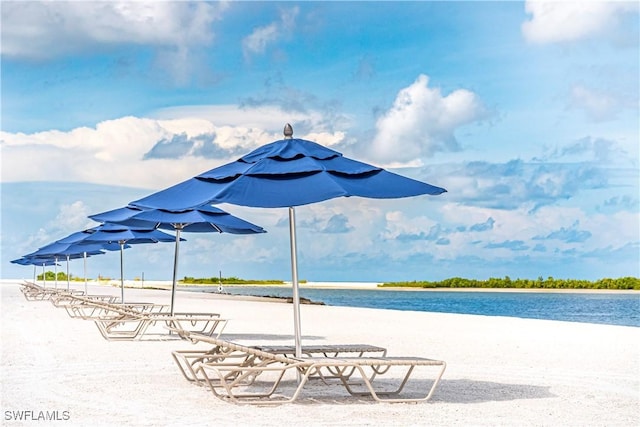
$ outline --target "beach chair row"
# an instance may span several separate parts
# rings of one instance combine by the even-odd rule
[[[24,297],[29,301],[36,301],[49,300],[53,297],[73,294],[77,295],[81,295],[84,293],[82,291],[72,290],[68,290],[52,288],[45,288],[41,286],[31,282],[25,282],[21,284],[21,291]]]
[[[86,295],[82,292],[76,291],[72,292],[41,287],[32,283],[27,282],[22,285],[21,291],[28,301],[37,301],[50,300],[54,306],[65,309],[68,315],[73,318],[93,321],[104,338],[108,340],[129,340],[133,341],[145,339],[179,339],[178,335],[172,333],[166,328],[182,329],[198,333],[207,336],[219,336],[226,326],[228,319],[222,318],[219,313],[178,313],[170,314],[168,305],[143,302],[132,302],[122,303],[115,297],[108,295]]]
[[[398,403],[415,403],[429,400],[434,393],[446,368],[444,361],[419,357],[388,357],[386,348],[367,344],[313,345],[301,346],[302,357],[296,357],[296,350],[293,346],[275,345],[245,345],[219,339],[228,321],[216,313],[169,313],[168,305],[138,302],[121,303],[114,297],[106,295],[85,295],[81,292],[47,289],[26,282],[21,291],[29,301],[50,300],[54,306],[65,309],[70,317],[93,321],[105,339],[134,341],[152,337],[163,339],[184,339],[196,344],[207,345],[206,349],[173,351],[172,356],[183,377],[191,383],[205,387],[221,400],[238,404],[267,405],[279,405],[296,401],[311,382],[327,385],[320,390],[334,390],[336,382],[349,394],[358,398],[367,397],[379,402]],[[419,379],[414,379],[419,370]]]

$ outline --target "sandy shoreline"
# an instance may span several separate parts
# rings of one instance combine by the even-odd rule
[[[2,402],[3,425],[33,425],[34,421],[22,422],[11,419],[13,411],[68,411],[69,419],[54,424],[71,425],[280,425],[284,423],[296,425],[558,425],[623,426],[640,424],[640,328],[538,320],[323,306],[301,306],[303,343],[366,343],[387,346],[390,355],[424,356],[445,360],[449,366],[431,402],[416,405],[372,403],[368,400],[349,397],[340,387],[312,385],[302,394],[299,403],[270,408],[237,406],[218,401],[208,390],[189,384],[180,374],[170,355],[173,350],[194,348],[190,343],[179,341],[105,342],[92,322],[74,319],[48,302],[28,302],[21,296],[17,284],[1,283]],[[232,319],[223,334],[226,339],[246,343],[292,344],[292,306],[220,295],[178,291],[176,302],[179,311],[214,311]],[[144,289],[126,289],[126,298],[167,303],[168,292]],[[90,292],[118,294],[116,287],[90,285]]]

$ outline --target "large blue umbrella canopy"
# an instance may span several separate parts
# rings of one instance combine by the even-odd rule
[[[206,205],[198,207],[178,210],[162,209],[144,209],[133,206],[128,206],[89,216],[89,218],[97,221],[121,224],[130,227],[142,226],[171,230],[179,229],[184,232],[213,232],[237,234],[244,234],[265,233],[263,228],[233,215],[214,206]]]
[[[68,243],[56,241],[40,248],[36,251],[25,256],[26,257],[55,257],[68,256],[73,257],[77,255],[81,256],[85,252],[98,252],[105,248],[106,245],[96,242],[92,242],[92,244],[86,245],[81,245],[77,243]],[[114,250],[113,245],[107,250]]]
[[[93,242],[127,244],[155,243],[162,242],[174,242],[174,236],[167,234],[152,227],[129,227],[121,224],[109,223],[105,223],[96,227],[94,232],[84,239],[85,243]]]
[[[196,208],[176,211],[161,209],[142,209],[131,206],[125,207],[89,216],[96,221],[110,222],[132,226],[138,226],[145,224],[154,227],[176,231],[175,242],[173,277],[170,309],[173,316],[174,312],[174,304],[177,279],[177,271],[180,235],[181,231],[190,232],[211,232],[239,234],[253,234],[266,232],[263,228],[228,213],[216,207],[207,205]]]
[[[160,231],[154,228],[146,227],[128,227],[124,225],[111,223],[105,223],[93,228],[93,232],[82,241],[87,244],[92,242],[105,243],[117,243],[120,247],[120,259],[121,303],[124,303],[124,274],[123,251],[126,244],[135,244],[165,242],[174,242],[173,236]]]
[[[56,244],[67,245],[73,250],[79,251],[79,253],[84,252],[89,252],[95,248],[99,248],[101,250],[112,251],[116,251],[120,250],[119,242],[107,240],[93,240],[89,239],[95,232],[100,230],[100,226],[96,226],[96,227],[73,233],[55,242]],[[130,246],[125,244],[124,249],[130,248]]]
[[[233,162],[213,169],[183,182],[135,201],[130,204],[142,208],[155,208],[177,210],[213,203],[227,203],[245,206],[270,208],[281,207],[291,207],[314,203],[338,197],[359,196],[369,198],[400,198],[426,194],[433,195],[444,193],[445,189],[399,175],[378,167],[347,158],[338,152],[311,141],[300,139],[286,138],[263,146]]]
[[[142,208],[183,209],[210,203],[228,203],[246,206],[267,208],[288,207],[289,212],[295,340],[297,357],[301,352],[299,316],[299,304],[294,207],[339,197],[398,198],[426,195],[438,195],[444,193],[445,189],[393,173],[381,168],[344,157],[341,153],[311,141],[293,138],[293,130],[288,123],[284,130],[285,138],[263,146],[233,162],[213,169],[188,180],[133,202],[130,204]]]

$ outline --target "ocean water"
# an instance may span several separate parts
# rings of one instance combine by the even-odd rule
[[[514,317],[631,326],[640,327],[640,292],[630,293],[591,292],[587,293],[513,292],[420,291],[332,289],[300,288],[300,296],[318,302],[322,302],[328,305],[388,309]],[[291,288],[276,286],[224,286],[224,292],[233,294],[246,295],[291,297]],[[188,290],[207,292],[217,292],[217,287],[193,287]]]

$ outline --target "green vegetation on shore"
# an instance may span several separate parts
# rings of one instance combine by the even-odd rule
[[[457,277],[436,281],[420,281],[386,282],[378,286],[389,288],[466,288],[531,289],[586,289],[595,290],[599,289],[608,290],[640,290],[640,278],[633,277],[611,278],[605,278],[594,281],[571,279],[558,279],[551,277],[544,279],[540,276],[537,280],[523,279],[511,279],[508,275],[503,278],[490,278],[486,280],[469,279]],[[286,283],[282,280],[241,279],[236,277],[221,277],[197,278],[186,276],[179,283],[183,285],[203,285],[214,286],[219,284],[228,285],[281,285]],[[45,271],[46,281],[56,281],[56,275],[51,271]],[[57,272],[57,281],[66,281],[68,276],[63,272]],[[85,280],[70,274],[70,280],[75,281]],[[36,280],[42,280],[42,274],[38,274]],[[98,279],[109,280],[108,278],[101,277]],[[300,280],[300,283],[306,283],[306,280]]]
[[[235,277],[222,277],[200,278],[196,278],[185,276],[180,282],[181,284],[204,285],[215,285],[219,283],[229,285],[240,285],[245,284],[258,285],[262,284],[265,285],[284,284],[284,281],[280,280],[262,280],[246,279],[242,279]]]
[[[504,278],[490,278],[487,280],[482,280],[468,279],[456,277],[434,282],[426,281],[398,282],[391,282],[383,283],[380,287],[427,288],[507,288],[530,289],[600,289],[623,290],[640,290],[640,278],[630,277],[616,278],[618,279],[605,278],[594,281],[571,279],[556,279],[552,277],[544,279],[540,276],[537,280],[521,279],[517,279],[513,280],[507,276]]]
[[[56,274],[52,271],[45,271],[45,277],[47,281],[52,281],[56,280]],[[59,281],[66,281],[67,279],[67,275],[63,272],[57,272],[57,279]],[[76,281],[85,280],[82,278],[76,277],[71,274],[69,274],[69,280],[72,281]],[[39,273],[36,277],[37,280],[43,280],[43,275]]]

